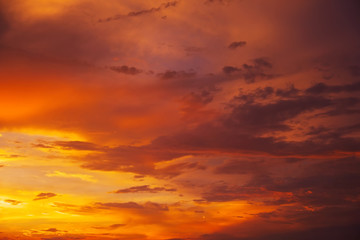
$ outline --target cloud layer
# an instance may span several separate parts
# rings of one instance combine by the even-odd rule
[[[0,1],[0,131],[0,238],[37,240],[84,239],[248,240],[277,239],[358,239],[359,214],[360,90],[359,5],[357,1],[322,0],[310,1],[263,0],[245,1],[221,0],[187,1],[142,1],[42,0]]]

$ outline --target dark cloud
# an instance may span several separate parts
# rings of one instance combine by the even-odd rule
[[[360,234],[358,230],[359,226],[357,225],[350,225],[348,226],[332,226],[301,231],[289,232],[290,233],[278,234],[269,236],[254,238],[248,238],[248,240],[280,240],[284,239],[301,240],[305,239],[312,240],[317,240],[321,239],[332,240],[343,239],[354,240],[359,238]]]
[[[177,190],[173,188],[157,187],[153,187],[153,188],[148,185],[143,185],[141,186],[136,186],[128,188],[123,189],[119,189],[119,190],[112,192],[115,193],[140,193],[138,192],[147,193],[157,193],[162,191],[173,192]]]
[[[180,79],[185,78],[191,78],[196,76],[196,72],[192,71],[187,72],[185,71],[179,71],[169,70],[162,73],[158,73],[157,76],[164,80],[180,78]]]
[[[141,147],[125,146],[121,146],[113,148],[109,148],[101,152],[87,155],[84,161],[83,167],[92,169],[113,170],[136,172],[136,173],[143,174],[154,173],[154,163],[171,159],[179,157],[184,156],[184,153],[177,152],[170,150],[166,150],[162,148],[153,147],[145,145]]]
[[[230,74],[241,71],[241,69],[236,67],[230,66],[224,66],[222,70],[225,74]]]
[[[111,224],[113,225],[102,227],[92,227],[95,229],[110,230],[114,230],[124,226],[126,226],[126,224]]]
[[[259,161],[239,160],[231,160],[220,166],[216,167],[214,172],[217,174],[249,174],[258,173],[262,171],[263,171],[263,167]]]
[[[292,84],[286,89],[278,89],[276,90],[276,94],[277,96],[287,98],[294,97],[298,96],[298,95],[300,92],[300,90],[295,88],[293,84]]]
[[[269,65],[270,63],[265,59],[259,58],[246,63],[242,67],[228,66],[224,66],[221,70],[221,72],[215,73],[203,74],[201,75],[191,69],[186,71],[182,70],[179,71],[175,70],[170,70],[160,73],[156,73],[160,80],[168,80],[166,81],[158,81],[159,87],[167,91],[171,90],[173,94],[177,94],[185,97],[193,92],[198,95],[203,91],[215,93],[216,92],[220,92],[223,84],[229,82],[234,82],[243,79],[246,83],[251,83],[257,80],[268,80],[276,77],[279,75],[270,73],[272,69]]]
[[[235,127],[208,124],[204,124],[190,131],[186,131],[172,135],[160,137],[153,141],[152,146],[161,146],[167,149],[174,149],[173,152],[177,149],[188,152],[188,154],[202,151],[204,152],[217,150],[223,153],[226,152],[239,153],[244,152],[248,152],[268,153],[273,155],[284,156],[300,155],[303,156],[314,154],[329,154],[337,151],[355,152],[359,150],[359,140],[351,138],[328,139],[327,141],[311,141],[311,140],[296,142],[292,142],[282,141],[273,137],[259,137],[245,133],[247,129],[240,128],[241,125],[237,126],[233,125]]]
[[[7,31],[10,27],[10,24],[7,18],[5,9],[5,5],[4,1],[0,1],[0,43],[3,36]]]
[[[232,0],[207,0],[203,3],[207,4],[216,3],[225,4],[230,2]]]
[[[53,193],[41,193],[37,195],[35,199],[32,200],[41,200],[46,199],[57,196],[57,194]]]
[[[54,146],[60,147],[67,150],[85,150],[89,151],[93,150],[101,150],[101,147],[93,143],[88,142],[76,141],[57,141],[50,143],[53,147]]]
[[[233,105],[235,104],[242,103],[253,103],[260,99],[261,100],[267,99],[273,96],[274,92],[274,89],[271,87],[265,87],[263,88],[258,88],[254,91],[250,93],[245,93],[244,94],[243,89],[239,89],[239,94],[233,97],[233,99],[234,104],[232,104],[229,105],[231,106],[235,106]]]
[[[219,93],[221,90],[217,88],[213,87],[209,87],[205,89],[200,89],[197,91],[194,90],[183,97],[182,100],[183,105],[181,109],[185,114],[188,118],[194,117],[196,113],[200,111],[205,107],[211,103],[215,97],[217,93]]]
[[[313,135],[317,136],[324,133],[329,131],[330,130],[322,126],[318,127],[311,126],[309,131],[305,133],[307,134],[305,135]]]
[[[199,103],[202,105],[205,105],[209,103],[213,100],[214,96],[213,97],[213,92],[216,92],[216,90],[203,90],[199,92],[192,92],[186,96],[184,98],[185,101],[189,103],[189,105],[195,105]]]
[[[224,233],[216,233],[203,235],[200,240],[282,240],[286,239],[297,240],[305,240],[303,239],[312,240],[320,240],[318,239],[335,240],[342,239],[355,240],[359,238],[360,234],[358,230],[360,225],[345,225],[343,226],[339,225],[329,226],[317,228],[312,228],[304,230],[299,230],[285,231],[284,233],[270,234],[262,234],[262,236],[250,237],[237,237],[233,235]]]
[[[101,209],[142,209],[151,210],[168,211],[168,207],[166,204],[162,204],[151,202],[147,202],[143,204],[139,204],[134,202],[116,203],[105,203],[97,202],[96,204],[95,202],[95,207]]]
[[[115,16],[104,19],[99,19],[98,22],[106,22],[123,19],[125,17],[134,17],[149,14],[156,12],[158,12],[164,9],[170,8],[171,7],[175,7],[178,3],[178,1],[170,1],[172,2],[167,2],[162,4],[158,7],[137,11],[132,11],[125,15],[121,14],[115,15]]]
[[[348,70],[352,76],[356,77],[360,76],[360,66],[356,65],[352,65],[348,67]]]
[[[159,177],[173,177],[191,169],[201,169],[205,167],[194,163],[183,163],[161,169],[154,169],[154,163],[169,160],[183,156],[194,154],[198,155],[205,154],[209,151],[217,151],[221,153],[237,153],[248,152],[265,153],[277,156],[292,156],[296,155],[303,156],[322,154],[328,155],[338,151],[343,152],[355,152],[359,150],[359,139],[352,137],[346,137],[346,134],[357,129],[356,125],[334,128],[330,131],[312,126],[308,130],[304,130],[304,134],[308,138],[302,141],[290,141],[277,138],[273,136],[261,136],[261,134],[277,131],[285,132],[293,130],[289,122],[306,114],[313,116],[320,116],[315,112],[321,110],[323,116],[331,116],[337,114],[348,114],[352,107],[357,105],[359,101],[355,98],[329,98],[312,94],[306,94],[292,86],[286,89],[276,90],[271,87],[258,88],[247,94],[240,94],[232,99],[228,106],[228,111],[211,122],[198,124],[194,128],[156,138],[150,144],[139,147],[123,146],[112,148],[98,147],[99,153],[89,154],[84,161],[83,167],[94,169],[128,171],[144,175],[149,174]],[[212,100],[213,95],[205,91],[198,95],[193,92],[191,96],[202,104],[206,104]],[[72,143],[60,144],[69,147]],[[79,149],[82,145],[75,148]]]
[[[221,184],[217,185],[214,185],[207,190],[206,192],[202,193],[202,199],[206,200],[208,202],[224,202],[238,200],[246,200],[255,199],[261,197],[262,197],[267,194],[266,190],[259,187],[249,187],[233,185]]]
[[[276,170],[271,170],[267,168],[268,172],[264,173],[254,173],[252,178],[248,183],[244,185],[246,187],[264,189],[268,192],[274,192],[291,193],[291,195],[286,195],[279,198],[264,201],[264,205],[280,205],[294,203],[301,205],[314,207],[337,206],[341,207],[345,206],[349,206],[358,202],[357,197],[357,192],[360,191],[360,180],[358,173],[360,170],[360,164],[358,158],[353,157],[322,161],[318,163],[313,160],[303,160],[307,164],[297,166],[297,171],[302,173],[299,175],[295,175],[290,172],[279,175]],[[232,190],[236,193],[236,188]],[[297,164],[295,161],[291,164]]]
[[[125,74],[130,75],[136,75],[142,73],[143,71],[139,69],[134,67],[131,67],[124,65],[120,66],[111,66],[110,68],[111,70],[116,72]]]
[[[236,48],[245,46],[247,43],[246,41],[239,41],[237,42],[233,42],[230,44],[229,44],[228,48],[231,49],[236,49]]]
[[[233,107],[233,109],[231,113],[225,121],[225,124],[233,128],[242,126],[246,126],[246,130],[257,131],[289,130],[288,126],[284,122],[306,112],[324,108],[335,104],[330,100],[322,97],[302,96],[295,99],[278,100],[277,102],[267,104],[251,103],[240,104]],[[272,94],[271,88],[270,91],[264,92]]]
[[[261,68],[265,67],[268,68],[272,68],[273,66],[269,61],[267,58],[256,58],[255,60],[254,58],[254,63],[255,67]]]
[[[250,92],[245,92],[241,87],[239,90],[239,94],[233,97],[233,103],[252,103],[267,99],[277,100],[276,97],[279,97],[280,99],[289,98],[293,98],[295,99],[301,97],[300,94],[303,92],[297,88],[296,89],[292,83],[289,87],[281,89],[281,88],[277,89],[273,89],[275,88],[269,86],[261,87],[258,88]],[[234,104],[230,104],[230,106],[234,106]]]
[[[204,165],[200,164],[196,162],[181,162],[183,163],[178,163],[174,164],[158,169],[157,170],[152,172],[151,174],[159,178],[172,178],[177,176],[183,173],[192,171],[197,170],[205,170],[207,167]],[[183,155],[186,155],[184,152]]]
[[[240,238],[227,234],[223,233],[213,233],[211,234],[205,234],[200,237],[202,237],[201,240],[240,240]]]
[[[267,73],[265,72],[273,67],[271,63],[265,58],[257,58],[251,61],[253,62],[249,64],[243,64],[242,67],[228,66],[223,67],[222,72],[228,75],[235,75],[240,78],[242,78],[248,83],[253,83],[256,79],[260,78],[261,79],[270,79],[275,77],[277,75],[275,75]]]
[[[50,228],[42,231],[51,232],[55,232],[53,233],[57,232],[61,232],[61,231],[55,228]]]
[[[359,114],[360,112],[360,106],[359,108],[360,99],[355,97],[349,97],[345,98],[337,98],[337,99],[333,101],[333,108],[330,110],[326,112],[320,114],[320,115],[327,116],[349,115],[355,114]]]
[[[353,92],[360,91],[360,82],[354,82],[356,83],[341,85],[328,85],[324,83],[320,83],[316,84],[309,88],[305,90],[306,93],[311,94],[315,94],[332,93],[349,92]]]

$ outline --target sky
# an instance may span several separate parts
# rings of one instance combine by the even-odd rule
[[[355,0],[140,0],[0,0],[0,240],[7,240],[108,240],[272,240],[359,239],[360,219],[360,14],[360,4]]]

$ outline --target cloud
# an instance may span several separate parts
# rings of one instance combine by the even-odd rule
[[[133,202],[126,202],[122,203],[114,202],[106,202],[108,203],[96,202],[94,206],[99,209],[138,209],[153,210],[168,211],[168,206],[165,204],[161,204],[152,202],[148,201],[150,202],[145,202],[144,204],[140,204]]]
[[[97,208],[96,208],[92,205],[78,205],[66,203],[58,202],[53,202],[51,206],[55,208],[57,208],[61,210],[61,212],[72,213],[80,214],[85,215],[92,214],[96,212]]]
[[[262,100],[274,98],[275,89],[271,87],[267,86],[268,87],[258,88],[254,90],[255,91],[245,93],[241,87],[239,90],[239,94],[233,97],[232,101],[229,105],[233,107],[233,106],[240,103],[245,104],[243,103],[251,104],[257,102],[259,102],[259,100]],[[278,88],[276,92],[281,91],[279,90],[283,90]],[[278,95],[277,93],[275,94]]]
[[[305,92],[309,94],[318,94],[331,93],[350,92],[355,92],[360,91],[360,82],[350,83],[352,84],[338,85],[328,85],[324,83],[321,82],[321,83],[316,84],[307,89],[306,90]]]
[[[123,19],[123,18],[128,17],[134,17],[149,14],[156,12],[158,12],[164,9],[166,9],[170,7],[175,7],[178,3],[178,1],[170,1],[172,2],[167,2],[162,4],[158,7],[155,7],[148,9],[137,11],[132,11],[125,15],[120,14],[104,19],[99,19],[98,22],[106,22]]]
[[[196,74],[196,72],[192,71],[187,72],[185,71],[180,71],[168,70],[162,73],[158,73],[157,76],[165,80],[177,78],[181,79],[184,78],[190,78],[195,76]]]
[[[173,188],[157,187],[153,187],[153,188],[148,185],[144,185],[140,186],[136,186],[128,188],[122,189],[115,191],[111,193],[136,193],[140,192],[145,193],[157,193],[162,191],[173,192],[177,190]]]
[[[184,153],[175,152],[161,148],[154,148],[150,146],[146,145],[138,147],[134,146],[120,146],[112,148],[107,149],[102,152],[90,154],[86,156],[83,160],[83,167],[91,169],[114,170],[135,172],[140,174],[149,173],[153,172],[155,163],[172,159],[183,156]]]
[[[236,42],[232,42],[231,44],[229,44],[228,48],[230,49],[234,49],[245,46],[247,43],[246,41],[240,41]]]
[[[172,178],[182,174],[185,173],[196,170],[205,170],[207,167],[204,165],[200,164],[196,162],[183,162],[179,163],[171,164],[170,165],[160,168],[156,168],[155,171],[147,173],[160,178]],[[183,153],[182,155],[187,155]]]
[[[348,67],[348,70],[353,77],[357,77],[360,76],[360,66],[356,65],[352,65]]]
[[[238,160],[231,160],[220,166],[216,167],[214,172],[217,174],[248,174],[259,173],[263,171],[263,167],[260,162],[256,161]]]
[[[291,84],[290,87],[289,87],[285,89],[277,89],[276,92],[276,96],[282,97],[285,98],[297,97],[300,92],[300,90],[296,88],[295,88],[293,84]]]
[[[84,151],[98,150],[99,148],[97,145],[92,143],[79,141],[56,141],[50,144],[54,145],[52,146],[57,146],[67,150],[86,150]]]
[[[214,3],[219,3],[224,4],[229,2],[232,0],[207,0],[203,3],[207,4]]]
[[[116,72],[125,74],[130,75],[136,75],[142,73],[143,71],[134,67],[131,67],[124,65],[120,66],[111,66],[110,68],[111,70]]]
[[[230,66],[224,66],[222,70],[225,74],[229,74],[237,72],[240,72],[241,70],[241,69],[236,67]]]
[[[278,100],[277,102],[265,104],[250,103],[240,104],[234,107],[229,117],[225,120],[225,124],[231,127],[240,126],[240,125],[245,126],[253,131],[263,131],[284,130],[288,129],[284,122],[306,112],[324,108],[335,104],[330,100],[322,97],[302,96],[295,99]]]
[[[94,229],[107,230],[115,230],[121,227],[126,226],[126,224],[111,224],[113,225],[102,227],[93,227]]]
[[[45,230],[42,230],[48,232],[54,232],[52,233],[59,232],[63,232],[55,228],[49,228]]]
[[[100,37],[96,36],[96,34],[89,25],[83,23],[80,25],[63,25],[64,19],[68,19],[70,21],[79,22],[79,16],[75,16],[69,13],[61,17],[55,17],[50,19],[25,22],[18,23],[16,28],[12,28],[8,30],[5,44],[9,50],[14,52],[10,55],[18,54],[17,59],[31,59],[34,68],[39,61],[46,60],[50,63],[61,61],[65,64],[81,67],[92,67],[91,65],[104,57],[109,51],[106,41]],[[48,67],[41,64],[44,70]],[[62,69],[67,68],[63,64]]]
[[[46,141],[37,141],[40,143],[34,143],[33,146],[39,148],[60,148],[65,150],[69,150],[88,151],[99,151],[103,150],[102,147],[96,144],[90,142],[78,141],[52,141],[54,142]]]
[[[0,9],[1,45],[7,47],[7,53],[0,59],[5,65],[0,77],[6,86],[2,91],[0,125],[11,131],[27,131],[29,136],[16,137],[17,142],[32,138],[31,142],[13,143],[4,135],[0,147],[6,149],[11,143],[13,151],[25,154],[14,163],[19,169],[29,158],[32,165],[51,158],[52,170],[43,164],[35,170],[67,182],[86,181],[90,185],[78,192],[70,186],[61,186],[61,192],[77,192],[72,196],[83,201],[94,201],[78,205],[68,202],[45,205],[44,212],[58,211],[57,216],[80,215],[79,220],[88,219],[92,222],[79,223],[79,228],[87,232],[101,232],[105,235],[83,235],[87,239],[142,239],[146,236],[115,235],[107,232],[126,232],[151,226],[148,239],[168,238],[189,240],[200,232],[209,233],[196,239],[296,239],[295,232],[305,238],[310,236],[302,232],[323,225],[327,227],[356,222],[359,186],[359,159],[353,156],[359,152],[359,107],[358,58],[357,54],[358,36],[355,3],[320,0],[306,5],[301,1],[233,1],[231,7],[187,1],[158,3],[153,7],[140,1],[115,1],[108,3],[82,1],[57,1],[60,5],[70,3],[62,9],[42,7],[44,1],[15,4],[11,12]],[[1,169],[5,181],[22,181],[12,177],[13,167]],[[80,141],[57,136],[57,131],[74,133]],[[77,163],[84,168],[80,171],[62,171],[64,163],[69,167]],[[48,229],[49,238],[58,234],[59,224]],[[35,200],[55,197],[56,193],[40,193]],[[97,183],[91,176],[91,170],[96,170],[102,181]],[[119,190],[115,185],[124,180],[129,182]],[[91,20],[104,16],[103,25]],[[39,128],[44,130],[46,137],[35,133]],[[26,183],[38,189],[48,189],[32,183]],[[346,15],[340,10],[349,7],[351,11]],[[156,15],[155,21],[141,21]],[[125,65],[116,65],[115,61],[120,59]],[[160,19],[166,11],[167,21]],[[175,207],[168,201],[179,201]],[[17,116],[21,108],[26,114]],[[66,239],[81,237],[57,236]],[[113,189],[115,194],[105,194]],[[29,189],[28,185],[17,188]],[[246,42],[240,39],[246,35]]]
[[[285,239],[300,240],[304,239],[313,240],[325,239],[330,240],[344,239],[355,240],[359,237],[358,231],[359,225],[336,225],[332,226],[313,228],[302,230],[296,230],[288,231],[281,233],[273,234],[263,234],[263,236],[247,237],[238,237],[230,234],[220,233],[207,234],[202,236],[201,240],[281,240]]]
[[[21,201],[9,199],[6,199],[3,201],[12,205],[18,205],[22,203]]]
[[[275,77],[277,75],[266,73],[267,70],[272,69],[272,65],[268,60],[267,58],[255,58],[257,59],[253,59],[251,64],[243,64],[242,67],[228,66],[224,66],[222,70],[224,74],[231,75],[235,75],[239,77],[239,78],[243,78],[247,83],[252,83],[256,81],[258,79],[271,79]]]
[[[6,31],[7,32],[10,27],[10,24],[7,18],[6,14],[5,1],[0,1],[0,43],[4,34],[5,35]]]
[[[220,184],[221,185],[216,185],[211,187],[209,190],[202,193],[202,199],[206,200],[208,202],[225,202],[237,200],[247,200],[254,199],[266,196],[268,193],[266,190],[259,187],[249,187],[232,185]]]
[[[188,118],[195,118],[199,113],[203,113],[204,112],[201,112],[206,106],[211,104],[216,96],[216,94],[222,91],[218,88],[214,87],[207,87],[209,88],[200,89],[196,91],[192,91],[184,96],[181,100],[182,100],[182,106],[181,110],[183,111],[185,117]],[[200,114],[202,118],[204,116],[201,114]]]
[[[59,171],[53,171],[55,172],[45,174],[48,177],[52,177],[69,178],[73,178],[78,179],[89,182],[93,182],[94,183],[98,181],[92,177],[94,176],[84,174],[68,173],[63,172]]]
[[[53,193],[41,193],[35,196],[37,197],[36,198],[32,200],[41,200],[51,198],[57,196],[57,194]]]

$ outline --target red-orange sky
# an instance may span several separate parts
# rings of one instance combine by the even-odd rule
[[[73,240],[77,239],[172,240],[316,240],[360,239],[360,121],[360,4],[354,0],[176,0],[172,1],[150,0],[0,0],[0,240]]]

